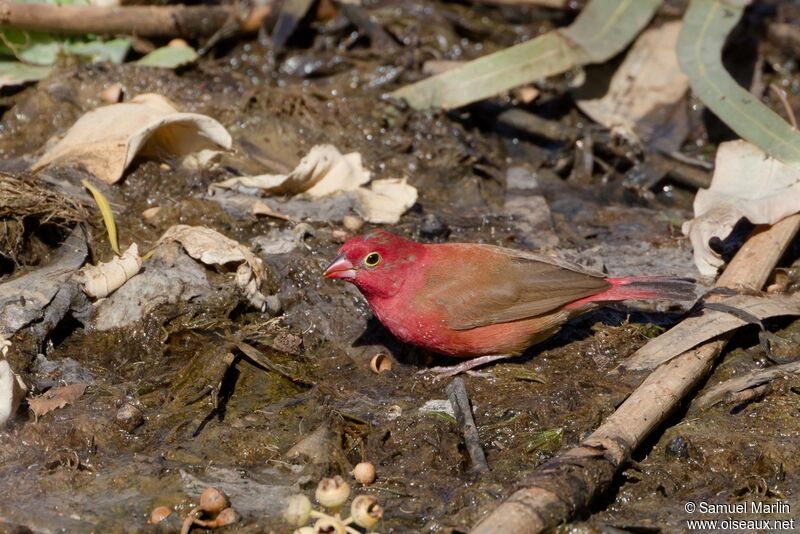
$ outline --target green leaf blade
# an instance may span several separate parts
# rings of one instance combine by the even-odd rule
[[[750,93],[736,83],[724,67],[721,60],[721,52],[728,35],[741,18],[744,8],[749,4],[749,0],[692,0],[684,17],[684,25],[679,38],[677,50],[679,62],[683,71],[689,78],[692,89],[708,108],[741,137],[762,149],[769,155],[786,163],[800,163],[800,133]]]
[[[531,40],[469,62],[460,67],[404,87],[392,93],[393,97],[406,100],[414,109],[438,108],[449,109],[456,108],[549,76],[565,72],[571,68],[593,62],[605,61],[627,46],[652,17],[659,5],[661,0],[592,0],[570,27],[550,32]]]

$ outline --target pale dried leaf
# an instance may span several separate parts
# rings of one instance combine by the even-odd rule
[[[232,141],[230,135],[222,125],[208,116],[192,113],[180,113],[167,98],[155,94],[143,94],[128,102],[103,106],[85,114],[72,126],[63,139],[37,161],[32,168],[38,170],[54,163],[80,165],[108,184],[120,180],[124,171],[137,155],[156,157],[181,157],[204,149],[220,147],[229,150]]]
[[[642,130],[647,128],[641,123],[649,116],[664,107],[673,105],[683,97],[689,86],[688,79],[680,69],[675,50],[682,23],[676,21],[663,24],[659,27],[650,29],[641,34],[612,78],[607,92],[599,99],[577,99],[577,106],[594,120],[632,142],[638,142],[647,137],[651,132]]]
[[[85,266],[82,270],[82,284],[85,293],[94,298],[102,298],[106,297],[121,286],[140,271],[142,264],[142,260],[138,252],[138,246],[134,243],[120,256],[116,256],[109,262]]]
[[[265,309],[266,296],[261,293],[259,289],[265,277],[265,273],[262,260],[247,247],[207,227],[181,225],[177,225],[168,229],[160,239],[156,246],[172,241],[178,242],[190,256],[208,265],[224,265],[232,263],[240,263],[236,272],[237,285],[243,288],[251,304],[262,310]]]
[[[415,203],[417,198],[417,189],[406,183],[406,178],[401,179],[392,179],[376,180],[371,183],[369,188],[359,188],[359,206],[358,210],[367,221],[380,224],[392,224],[397,223],[401,215]]]
[[[214,184],[213,187],[231,189],[254,188],[267,195],[293,195],[303,193],[313,199],[341,191],[351,191],[368,182],[370,178],[370,172],[363,168],[360,153],[341,154],[338,149],[331,145],[315,145],[300,162],[294,170],[287,175],[262,175],[247,177],[236,177]]]
[[[678,325],[651,341],[622,363],[622,367],[635,370],[652,369],[676,356],[720,335],[749,324],[735,315],[715,310],[705,310],[702,315],[687,317]],[[800,315],[800,294],[790,295],[768,295],[762,296],[738,295],[718,301],[728,306],[742,310],[760,319],[785,315]]]
[[[316,145],[293,171],[286,175],[264,175],[232,178],[212,185],[210,189],[231,189],[247,194],[257,193],[267,195],[301,195],[308,199],[319,199],[342,193],[349,193],[357,197],[356,208],[370,223],[396,223],[401,215],[417,200],[417,190],[403,179],[374,180],[369,187],[363,187],[370,181],[370,172],[364,168],[359,152],[342,155],[333,145]],[[248,204],[253,214],[263,214],[274,217],[287,218],[260,201],[252,201]],[[229,202],[243,203],[243,197],[228,198]]]
[[[19,376],[12,370],[8,361],[4,359],[0,359],[0,428],[3,428],[7,422],[13,417],[21,401],[27,392],[27,387]],[[4,347],[3,355],[10,344]]]
[[[699,190],[694,201],[694,219],[683,224],[683,233],[689,236],[693,245],[695,262],[702,275],[713,276],[723,262],[709,246],[709,240],[714,237],[724,240],[741,218],[747,218],[752,224],[771,224],[800,211],[800,164],[786,164],[768,156],[759,148],[745,141],[739,140],[720,144],[717,153],[714,174],[710,188]]]
[[[39,397],[28,398],[28,403],[35,416],[36,421],[41,416],[72,403],[83,395],[86,388],[86,384],[73,384],[69,385],[52,388]]]

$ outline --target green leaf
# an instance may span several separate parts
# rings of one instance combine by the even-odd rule
[[[136,63],[140,65],[154,67],[173,69],[192,62],[198,58],[198,54],[192,47],[186,46],[166,46],[157,49],[138,60]]]
[[[32,81],[37,81],[46,78],[52,69],[48,66],[28,65],[18,62],[0,61],[0,87],[16,85]]]
[[[410,85],[393,92],[391,96],[404,99],[415,109],[438,108],[450,109],[462,106],[546,77],[564,72],[578,65],[606,61],[626,47],[649,21],[660,4],[660,0],[592,0],[571,26],[553,31],[526,42],[472,61],[454,69]]]
[[[708,108],[740,136],[760,148],[769,155],[786,163],[800,163],[800,134],[753,95],[737,84],[723,66],[721,60],[721,52],[727,36],[741,18],[743,10],[750,2],[746,0],[692,0],[684,17],[683,28],[679,38],[677,50],[680,66],[689,78],[692,89]]]
[[[87,179],[83,179],[80,183],[90,191],[96,202],[100,211],[105,225],[107,229],[110,245],[113,251],[120,256],[120,251],[118,243],[117,231],[114,216],[109,202],[103,193],[91,184]]]
[[[540,453],[553,454],[561,447],[563,440],[564,432],[564,428],[552,428],[542,430],[534,433],[531,439],[524,447],[525,453]]]
[[[0,55],[17,59],[26,63],[37,65],[51,65],[56,62],[61,48],[61,43],[46,33],[20,30],[16,29],[3,29],[0,33]]]
[[[67,54],[87,57],[93,62],[110,62],[116,64],[121,64],[124,60],[130,48],[131,40],[126,38],[121,38],[105,41],[98,40],[82,41],[69,41],[64,43],[63,50]]]

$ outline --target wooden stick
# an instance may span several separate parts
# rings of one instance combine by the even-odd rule
[[[472,534],[487,534],[495,532],[537,533],[567,521],[577,512],[586,509],[593,498],[609,487],[615,474],[630,458],[632,453],[652,431],[660,426],[675,406],[702,381],[710,371],[714,361],[725,345],[726,339],[720,339],[686,352],[657,368],[599,428],[579,445],[558,455],[543,465],[524,481],[524,488],[517,491],[472,530]],[[759,290],[800,227],[800,215],[794,215],[768,228],[759,228],[742,247],[717,282],[717,287],[741,287]]]
[[[26,3],[3,0],[0,3],[0,27],[7,27],[48,32],[75,34],[133,34],[144,37],[199,37],[212,35],[230,19],[238,15],[233,6],[129,6],[107,7]]]
[[[692,406],[700,409],[704,409],[724,400],[728,394],[736,394],[758,386],[766,385],[772,380],[794,374],[800,373],[800,361],[796,361],[788,363],[754,371],[744,376],[727,380],[711,388],[701,397],[694,401]]]
[[[472,413],[472,409],[467,395],[463,379],[457,376],[446,388],[450,402],[455,413],[458,426],[461,431],[468,452],[471,460],[474,471],[479,472],[489,471],[489,467],[483,450],[481,446],[479,436]]]

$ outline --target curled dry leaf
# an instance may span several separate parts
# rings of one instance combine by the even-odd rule
[[[246,177],[235,177],[212,185],[212,187],[231,189],[240,189],[254,188],[267,195],[293,195],[303,193],[310,198],[317,198],[341,191],[351,191],[368,182],[370,178],[370,172],[363,167],[360,153],[343,154],[333,145],[315,145],[300,162],[295,169],[286,175],[262,175]]]
[[[85,293],[94,298],[104,298],[120,287],[141,270],[142,260],[138,252],[137,244],[133,244],[120,256],[114,257],[111,261],[95,265],[86,265],[82,270],[82,284]]]
[[[688,79],[679,66],[675,49],[681,28],[681,22],[670,22],[643,32],[634,44],[621,65],[613,75],[607,92],[600,98],[582,99],[578,90],[577,106],[594,120],[632,142],[658,140],[654,128],[659,119],[670,119],[670,113],[661,114],[661,109],[670,108],[683,97],[689,86]]]
[[[357,209],[367,221],[379,224],[393,224],[397,222],[400,216],[416,202],[417,196],[416,188],[406,183],[406,178],[400,179],[388,179],[372,181],[369,188],[362,188],[358,189],[360,204]]]
[[[55,163],[80,165],[108,184],[119,180],[127,167],[137,155],[156,157],[182,157],[203,149],[222,147],[228,150],[231,146],[231,136],[223,126],[215,120],[205,115],[179,112],[167,98],[156,94],[142,94],[127,102],[100,107],[83,115],[70,129],[62,140],[44,154],[31,168],[35,171]]]
[[[29,398],[28,403],[35,416],[36,421],[41,416],[52,411],[63,407],[81,397],[85,391],[87,385],[83,384],[71,384],[71,385],[56,387],[49,390],[42,395],[37,397]]]
[[[689,236],[693,246],[695,263],[702,275],[713,276],[725,261],[709,247],[709,241],[713,238],[725,239],[740,219],[747,218],[752,224],[773,224],[786,217],[800,211],[800,164],[787,164],[768,156],[759,148],[745,141],[738,140],[720,144],[716,156],[714,174],[710,188],[699,190],[694,201],[694,219],[685,223],[682,229],[684,234]]]
[[[257,192],[264,195],[302,195],[307,198],[316,199],[340,193],[354,192],[357,196],[357,210],[371,223],[395,223],[404,212],[417,200],[417,190],[403,179],[376,180],[368,187],[364,187],[370,180],[371,173],[363,167],[361,155],[357,153],[342,154],[338,149],[331,145],[315,145],[292,172],[285,175],[264,175],[232,178],[212,185],[211,192],[215,189],[232,189],[244,193]]]
[[[20,376],[13,372],[8,361],[4,359],[0,359],[0,428],[4,427],[8,420],[12,418],[16,411],[21,401],[25,396],[27,392],[27,388]],[[4,356],[10,343],[2,348]],[[1,336],[0,340],[5,341]]]
[[[265,277],[265,273],[262,260],[255,255],[252,251],[243,245],[207,227],[181,225],[177,225],[168,229],[160,239],[157,246],[170,241],[179,242],[189,255],[205,264],[225,265],[232,263],[240,263],[236,272],[236,284],[243,289],[252,305],[263,311],[266,307],[267,298],[260,290],[261,284]]]

